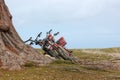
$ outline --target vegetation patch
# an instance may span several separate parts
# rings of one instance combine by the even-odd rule
[[[82,51],[78,49],[79,50],[75,49],[74,51],[73,49],[73,54],[76,56],[80,59],[87,60],[97,61],[104,60],[109,60],[113,57],[106,55],[108,54],[96,54],[98,53],[94,54],[91,52],[92,53],[82,52]],[[94,51],[93,50],[93,52],[94,52]]]
[[[82,68],[89,70],[97,71],[104,72],[108,72],[108,71],[102,68],[100,68],[96,66],[83,66]]]
[[[26,62],[24,65],[24,67],[30,67],[37,66],[32,62]]]
[[[120,80],[120,76],[112,76],[108,77],[108,79],[113,80]]]
[[[97,80],[95,79],[100,80],[120,80],[120,75],[119,77],[120,71],[118,70],[107,69],[104,67],[98,65],[100,65],[102,61],[101,60],[105,61],[109,61],[110,57],[106,54],[101,55],[96,53],[96,54],[89,53],[85,53],[80,50],[73,50],[73,54],[79,58],[81,62],[85,63],[85,66],[84,64],[82,65],[72,63],[71,61],[57,60],[46,66],[35,67],[34,68],[35,64],[31,62],[28,62],[23,66],[28,67],[24,69],[19,71],[9,71],[0,69],[0,80]],[[99,62],[96,64],[94,63]],[[101,50],[102,49],[98,50],[101,51]]]
[[[76,64],[73,62],[69,61],[65,60],[67,61],[63,60],[56,60],[50,64]]]
[[[2,63],[0,59],[0,68],[2,65]]]
[[[104,49],[99,49],[102,51],[108,53],[119,53],[120,52],[120,48],[106,48]]]
[[[76,72],[80,72],[80,69],[77,67],[64,67],[63,70],[64,71]]]

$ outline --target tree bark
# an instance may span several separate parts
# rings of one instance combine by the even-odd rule
[[[30,46],[25,44],[24,43],[20,37],[19,36],[14,27],[12,23],[12,17],[10,13],[8,8],[5,3],[4,0],[0,0],[0,67],[4,69],[14,70],[18,70],[21,69],[22,64],[23,65],[27,62],[29,62],[27,61],[33,62],[39,65],[44,64],[51,62],[51,59],[50,59],[46,57],[42,57],[44,56]]]

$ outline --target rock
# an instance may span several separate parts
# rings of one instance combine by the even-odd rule
[[[27,62],[33,62],[37,65],[43,64],[47,64],[51,62],[53,60],[47,57],[43,58],[45,56],[41,54],[36,50],[30,46],[25,44],[19,36],[14,27],[12,23],[12,17],[10,13],[8,8],[5,3],[4,0],[0,0],[0,67],[4,69],[13,70],[19,70],[23,68],[21,66],[25,64]]]

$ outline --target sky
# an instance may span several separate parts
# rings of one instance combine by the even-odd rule
[[[48,31],[51,29],[53,29],[52,33],[59,31],[60,33],[59,35],[55,37],[56,40],[63,36],[67,42],[66,48],[103,48],[116,47],[120,47],[120,0],[33,0],[5,0],[6,3],[9,8],[11,15],[12,13],[13,19],[13,24],[21,38],[25,41],[26,40],[31,36],[34,38],[38,33],[43,32],[42,37],[40,38],[44,38],[47,31]]]

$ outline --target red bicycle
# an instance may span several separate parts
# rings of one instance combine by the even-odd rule
[[[34,44],[39,45],[40,45],[43,50],[44,50],[45,54],[47,54],[51,56],[51,57],[55,57],[56,59],[60,59],[69,60],[76,63],[79,63],[79,60],[73,56],[72,51],[69,50],[65,48],[65,46],[67,43],[64,38],[65,37],[61,37],[59,40],[55,41],[54,37],[58,35],[60,33],[58,32],[54,34],[51,34],[52,30],[51,30],[46,33],[46,37],[43,39],[37,39],[40,38],[40,37],[42,33],[42,32],[38,34],[38,35],[35,40],[32,40],[32,37],[29,37],[31,38],[26,41],[25,42],[25,43],[29,41],[30,41],[30,45]]]

